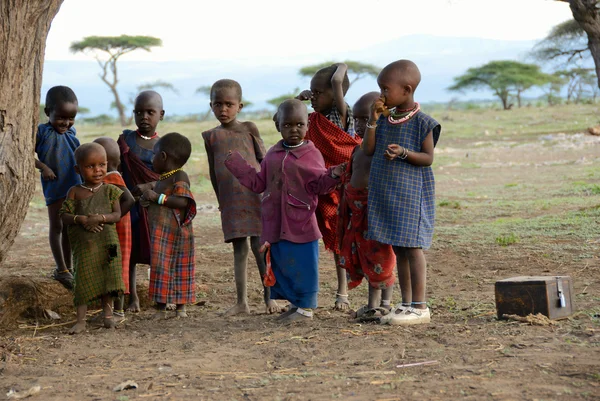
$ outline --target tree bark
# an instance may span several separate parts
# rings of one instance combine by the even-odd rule
[[[596,6],[597,0],[568,0],[574,19],[578,22],[582,29],[586,32],[588,39],[588,46],[595,64],[596,76],[597,76],[598,86],[600,89],[600,15]]]
[[[35,189],[34,140],[37,129],[46,38],[52,21],[59,9],[63,0],[32,1],[28,0],[1,0],[0,5],[0,265],[5,260],[8,251],[19,231],[26,214],[29,202]]]

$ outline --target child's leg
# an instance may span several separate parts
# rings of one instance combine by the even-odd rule
[[[265,262],[263,256],[260,251],[261,244],[260,243],[260,238],[257,236],[251,236],[250,239],[250,243],[251,249],[256,261],[261,279],[261,283],[266,271],[266,267]],[[264,293],[264,301],[266,306],[266,310],[267,314],[279,313],[281,309],[274,300],[270,300],[270,288],[263,285]]]
[[[113,312],[115,317],[115,321],[117,324],[124,320],[125,315],[124,312],[124,294],[121,293],[117,298],[116,296],[113,300],[114,304],[114,310]]]
[[[337,280],[338,285],[336,295],[336,300],[334,305],[334,309],[339,310],[348,310],[350,306],[348,299],[347,288],[347,281],[346,270],[340,266],[339,261],[339,255],[334,253],[334,260],[336,268]]]
[[[68,227],[64,224],[62,228],[61,242],[62,252],[65,265],[70,272],[73,273],[72,260],[72,255],[70,243],[68,235]],[[62,219],[61,222],[62,225]]]
[[[139,300],[137,293],[136,282],[136,262],[133,257],[130,259],[129,272],[129,292],[130,290],[129,299],[129,304],[126,311],[136,313],[140,311],[140,307]],[[133,250],[131,254],[133,255]]]
[[[67,235],[63,235],[63,226],[62,221],[59,215],[59,211],[62,206],[64,199],[62,199],[48,205],[49,227],[49,244],[55,261],[56,269],[53,277],[67,288],[71,290],[73,283],[73,276],[69,271],[71,258],[70,253],[70,245],[64,246],[65,244],[69,244],[68,237]],[[68,266],[65,260],[66,256],[65,251],[68,251],[68,258],[69,264]]]
[[[157,311],[155,313],[152,318],[155,319],[165,319],[166,317],[166,308],[167,304],[165,303],[158,303],[157,301],[156,307]]]
[[[426,259],[423,250],[419,248],[410,248],[405,250],[408,256],[408,260],[410,267],[410,275],[412,295],[412,307],[419,309],[427,309],[426,300]]]
[[[232,243],[234,251],[234,274],[236,285],[237,303],[223,314],[227,315],[233,315],[246,313],[250,313],[247,301],[247,263],[249,248],[247,238],[237,238],[232,240]]]
[[[368,287],[368,302],[367,307],[368,309],[372,309],[378,307],[380,304],[382,292],[380,289],[376,289],[370,285]]]
[[[77,334],[82,332],[85,331],[86,327],[86,320],[87,306],[88,305],[85,304],[77,306],[77,323],[67,332],[70,334]]]
[[[412,301],[412,297],[411,270],[409,262],[409,257],[406,248],[393,247],[395,255],[396,253],[397,262],[397,266],[399,286],[401,291],[402,305],[406,306],[410,306]]]
[[[106,294],[101,297],[103,309],[104,323],[104,328],[115,328],[115,322],[113,316],[113,306],[112,308],[113,299],[110,295]]]
[[[188,316],[186,312],[186,305],[184,304],[177,304],[176,307],[176,317],[179,318],[187,318]]]
[[[393,295],[393,285],[390,285],[389,287],[383,290],[382,291],[381,301],[380,306],[385,308],[389,310],[391,310],[391,303]]]

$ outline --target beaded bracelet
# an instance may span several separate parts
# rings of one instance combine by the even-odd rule
[[[77,224],[76,219],[78,216],[79,215],[74,215],[73,222],[73,224]]]
[[[400,159],[403,160],[407,158],[408,156],[408,150],[404,147],[403,146],[403,151],[402,155],[399,156]]]
[[[163,204],[165,195],[164,194],[160,194],[157,201],[158,204],[161,205]]]
[[[372,125],[367,122],[366,127],[370,129],[375,129],[377,126],[377,124]]]

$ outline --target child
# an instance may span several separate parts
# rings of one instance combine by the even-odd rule
[[[237,303],[225,312],[226,316],[250,312],[247,301],[247,279],[248,237],[250,237],[250,246],[256,260],[261,277],[265,275],[265,265],[260,253],[259,237],[261,233],[260,210],[260,196],[243,187],[226,168],[223,163],[230,149],[238,151],[254,168],[258,169],[265,153],[264,145],[255,123],[238,121],[236,116],[243,107],[241,86],[235,80],[223,79],[214,83],[210,91],[211,100],[210,107],[221,125],[202,133],[208,158],[211,182],[218,200],[225,242],[231,242],[234,250],[234,273],[236,284]],[[269,287],[264,287],[264,299],[267,314],[279,312],[280,308],[270,296]]]
[[[237,151],[229,154],[225,162],[226,166],[242,184],[258,194],[264,192],[261,206],[263,230],[261,239],[269,249],[272,269],[265,278],[271,278],[274,274],[275,282],[271,291],[271,299],[287,299],[291,304],[289,310],[280,316],[284,321],[304,320],[313,316],[312,309],[317,308],[318,282],[318,240],[321,236],[315,216],[315,208],[318,202],[318,195],[332,191],[339,182],[339,177],[343,172],[343,165],[326,169],[322,156],[312,142],[304,140],[308,127],[307,109],[303,103],[294,98],[283,102],[278,109],[278,126],[283,139],[270,149],[261,164],[260,172]]]
[[[187,318],[186,304],[195,303],[195,266],[194,239],[192,221],[196,214],[196,204],[190,189],[189,177],[182,169],[191,155],[191,142],[184,136],[177,133],[170,133],[159,139],[154,148],[153,168],[160,176],[158,181],[152,184],[153,188],[145,191],[141,199],[148,208],[148,215],[150,227],[151,251],[151,270],[149,290],[150,299],[156,303],[158,309],[153,318],[166,319],[166,303],[176,303],[176,317]]]
[[[354,151],[346,172],[342,178],[343,188],[339,208],[339,218],[337,227],[340,253],[339,264],[346,269],[350,278],[349,289],[356,288],[366,276],[369,286],[369,293],[368,304],[357,311],[357,318],[368,321],[375,320],[387,314],[391,308],[391,301],[394,279],[394,268],[397,261],[391,246],[363,238],[368,226],[367,217],[368,181],[371,163],[371,157],[366,155],[359,145]],[[371,92],[362,96],[355,104],[353,108],[356,135],[362,138],[370,115],[370,106],[381,95],[377,92]]]
[[[383,323],[402,325],[425,323],[430,322],[430,312],[426,302],[426,262],[423,250],[429,248],[432,240],[435,212],[434,198],[435,194],[434,178],[431,166],[434,156],[434,148],[440,136],[441,126],[431,117],[420,111],[419,104],[414,101],[414,93],[420,81],[421,75],[416,65],[408,60],[400,60],[390,64],[383,69],[377,79],[382,97],[373,103],[362,148],[367,156],[373,155],[369,181],[368,238],[386,244],[392,245],[397,258],[397,268],[403,303],[397,306],[393,312],[379,319]],[[380,115],[387,109],[391,114],[387,117]]]
[[[66,195],[70,188],[81,183],[81,179],[75,170],[75,162],[74,151],[80,144],[73,126],[78,109],[78,101],[74,92],[66,86],[54,86],[47,92],[44,111],[49,118],[49,122],[38,126],[35,149],[38,157],[35,161],[35,167],[41,172],[42,186],[48,210],[49,222],[49,242],[56,266],[52,277],[71,290],[73,286],[73,279],[71,263],[71,249],[66,227],[63,226],[59,213]]]
[[[158,174],[152,170],[153,149],[159,138],[156,128],[165,115],[162,98],[156,91],[143,91],[136,97],[133,111],[137,131],[124,130],[118,139],[121,155],[121,168],[124,180],[128,188],[134,196],[139,197],[149,186],[142,185],[158,180]],[[150,264],[150,245],[149,232],[146,209],[136,203],[130,210],[131,221],[132,243],[129,266],[129,286],[130,300],[126,311],[139,312],[140,308],[136,287],[136,263]]]
[[[323,155],[326,167],[348,162],[355,147],[362,141],[354,135],[352,112],[344,97],[349,87],[346,64],[338,63],[317,71],[311,81],[311,89],[303,91],[296,99],[303,100],[311,100],[311,104],[315,112],[309,116],[309,127],[306,138],[314,143],[316,147]],[[317,219],[326,249],[333,250],[338,282],[338,287],[336,295],[335,309],[344,310],[349,309],[349,304],[347,292],[347,280],[345,270],[339,266],[337,243],[336,239],[337,209],[339,202],[339,192],[332,192],[320,197],[317,212]]]
[[[68,233],[73,252],[75,270],[74,289],[74,302],[77,308],[77,323],[69,330],[70,334],[82,333],[86,327],[87,304],[101,297],[103,309],[104,325],[108,329],[115,326],[112,314],[112,297],[117,296],[125,290],[122,278],[121,256],[118,235],[114,224],[121,220],[121,214],[119,200],[123,191],[112,185],[103,183],[107,167],[107,157],[104,148],[96,143],[86,143],[75,150],[76,165],[75,170],[82,176],[84,183],[73,187],[69,191],[60,211],[63,224],[68,227]]]
[[[114,139],[106,137],[96,138],[94,142],[100,144],[105,149],[107,156],[107,173],[103,181],[106,184],[110,184],[114,185],[123,191],[120,200],[121,219],[116,224],[116,229],[118,234],[121,252],[122,268],[122,275],[125,288],[124,294],[129,294],[129,268],[131,248],[131,219],[129,213],[130,208],[135,204],[135,200],[128,189],[121,175],[118,170],[120,163],[120,152],[118,144]],[[124,319],[124,296],[122,295],[115,299],[114,310],[115,322],[118,323]]]

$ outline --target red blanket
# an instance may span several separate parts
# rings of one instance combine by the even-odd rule
[[[314,111],[309,117],[309,125],[306,139],[311,140],[322,154],[325,162],[326,167],[335,166],[345,162],[349,162],[352,153],[355,147],[361,143],[360,137],[353,137],[331,122],[323,115]],[[336,238],[337,224],[337,209],[341,193],[337,190],[329,194],[320,196],[316,214],[318,223],[326,249],[332,250],[337,253],[338,249]]]

